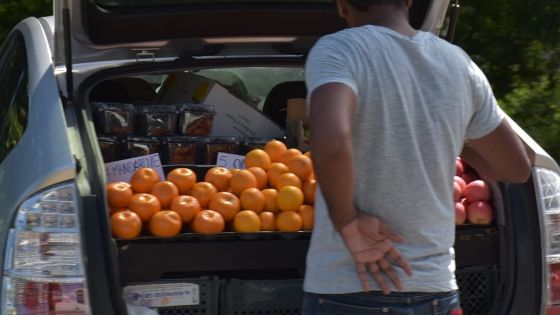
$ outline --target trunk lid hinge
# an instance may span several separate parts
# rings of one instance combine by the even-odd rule
[[[65,107],[70,107],[73,102],[73,92],[74,88],[73,83],[73,73],[72,56],[71,33],[70,12],[68,2],[68,0],[64,0],[62,16],[63,20],[64,42],[64,49],[66,72],[66,96],[62,95],[63,103]]]
[[[456,27],[458,19],[458,15],[460,7],[460,5],[459,0],[453,0],[453,2],[451,5],[450,14],[449,27],[448,25],[447,38],[445,39],[451,43],[453,42],[455,34]]]

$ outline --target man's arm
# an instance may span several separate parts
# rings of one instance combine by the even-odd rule
[[[526,182],[531,173],[531,167],[534,162],[534,152],[524,145],[512,129],[508,122],[504,119],[498,127],[487,135],[478,139],[470,140],[465,143],[463,150],[461,154],[461,158],[474,168],[477,172],[483,176],[497,181],[516,182],[522,183]]]
[[[354,205],[354,181],[355,177],[353,160],[352,139],[352,116],[356,106],[356,95],[352,89],[341,83],[327,83],[317,88],[310,97],[310,114],[311,148],[316,177],[326,202],[331,220],[335,228],[340,234],[355,261],[358,275],[364,291],[369,291],[368,274],[372,276],[386,294],[391,291],[384,277],[387,276],[398,290],[402,289],[402,285],[390,261],[400,266],[408,275],[412,275],[412,271],[408,263],[394,247],[392,241],[402,242],[401,238],[391,231],[389,227],[376,217],[362,213]]]
[[[352,126],[352,116],[356,106],[356,95],[352,89],[342,83],[328,83],[317,88],[310,97],[310,114],[311,148],[315,175],[325,199],[333,225],[339,231],[356,217],[358,213],[354,206],[354,187],[355,179],[351,136]]]

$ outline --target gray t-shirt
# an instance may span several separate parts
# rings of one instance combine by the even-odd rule
[[[354,115],[352,137],[356,172],[355,187],[355,206],[361,210],[378,216],[394,230],[405,238],[405,242],[396,246],[413,267],[414,277],[408,277],[397,267],[405,291],[432,292],[457,290],[453,245],[455,233],[452,187],[456,158],[460,153],[465,139],[475,139],[487,135],[501,123],[504,115],[498,106],[486,77],[463,50],[427,32],[419,32],[412,37],[403,35],[384,27],[368,25],[344,30],[321,38],[311,51],[306,63],[306,79],[309,95],[319,86],[332,82],[344,83],[357,94],[357,109]],[[315,225],[308,254],[304,288],[306,292],[338,294],[362,291],[352,258],[331,223],[323,196],[318,188],[316,200]],[[378,285],[372,280],[371,287],[378,291]]]

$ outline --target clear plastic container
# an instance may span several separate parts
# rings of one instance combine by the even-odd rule
[[[204,160],[207,165],[215,165],[217,161],[217,157],[219,152],[235,154],[239,153],[240,142],[238,138],[234,137],[210,137],[203,139],[205,150]]]
[[[191,165],[199,164],[200,160],[199,140],[195,137],[185,136],[177,136],[173,137],[167,137],[165,144],[165,163],[168,164],[193,164]]]
[[[134,125],[136,110],[132,104],[124,103],[115,103],[95,102],[91,104],[94,108],[94,118],[96,129],[98,134],[111,135],[129,135],[134,133]]]
[[[266,143],[270,141],[275,139],[276,138],[262,137],[253,137],[251,138],[245,138],[243,146],[243,152],[241,153],[245,154],[254,149],[264,149]]]
[[[130,137],[126,139],[126,158],[130,158],[152,154],[157,153],[161,154],[161,141],[154,137]]]
[[[137,116],[138,128],[138,134],[145,136],[158,136],[173,135],[177,133],[178,111],[176,106],[172,105],[150,105],[146,106],[139,107],[139,112]]]
[[[211,134],[213,121],[216,112],[213,106],[200,104],[189,104],[181,106],[181,109],[179,123],[179,132],[184,135],[193,136],[207,136]]]
[[[101,152],[105,163],[119,160],[121,157],[122,143],[122,139],[115,137],[98,137],[98,141]]]

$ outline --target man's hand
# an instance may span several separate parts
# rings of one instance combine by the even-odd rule
[[[389,294],[391,291],[384,277],[387,276],[398,290],[402,290],[402,284],[395,271],[391,263],[392,262],[400,266],[410,277],[412,274],[412,269],[408,263],[394,247],[393,242],[403,242],[402,238],[390,230],[388,226],[380,220],[374,216],[366,214],[360,212],[358,216],[343,228],[340,233],[355,261],[359,278],[364,292],[368,292],[370,289],[368,282],[368,273],[370,273],[385,294]]]

